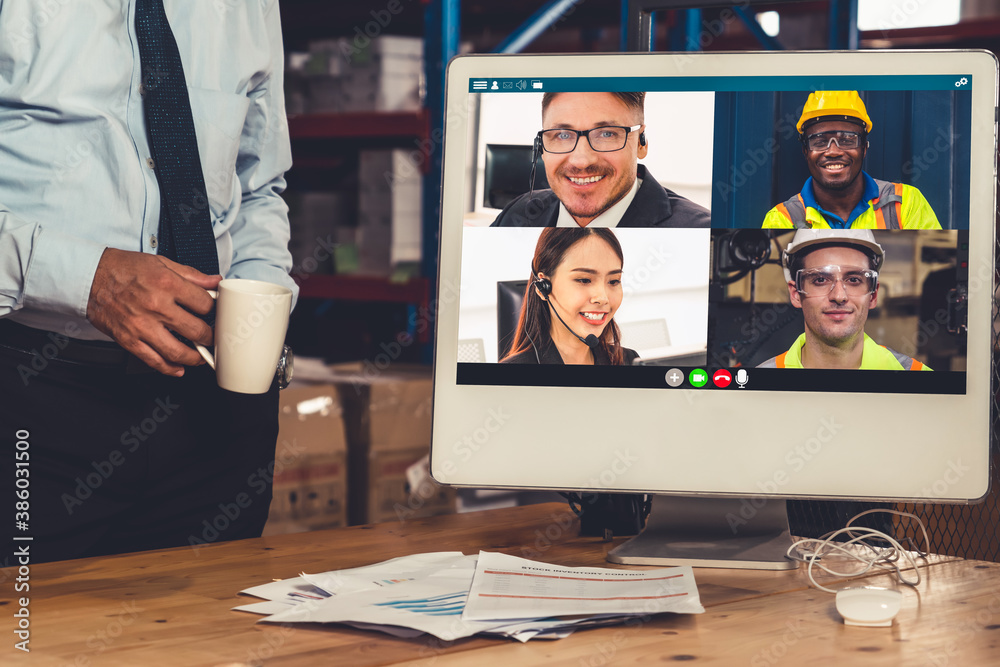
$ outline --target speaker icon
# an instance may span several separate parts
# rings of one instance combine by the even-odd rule
[[[522,91],[526,89],[528,84],[526,80],[520,80],[515,84],[518,89]]]

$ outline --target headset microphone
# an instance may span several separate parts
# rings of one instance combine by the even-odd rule
[[[578,334],[564,321],[551,303],[549,299],[552,289],[551,282],[545,278],[538,278],[534,281],[534,285],[543,296],[543,300],[548,304],[552,312],[566,329],[575,337],[593,350],[597,348],[599,344],[599,340],[595,335],[591,334],[583,338]]]
[[[535,137],[532,148],[531,164],[529,182],[529,198],[533,193],[537,161],[542,152],[541,134],[540,133]]]

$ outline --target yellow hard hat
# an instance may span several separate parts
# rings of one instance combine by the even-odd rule
[[[804,124],[813,119],[830,116],[839,116],[859,119],[863,122],[867,132],[871,131],[873,124],[857,91],[816,91],[810,94],[805,104],[800,118],[795,128],[802,134]]]

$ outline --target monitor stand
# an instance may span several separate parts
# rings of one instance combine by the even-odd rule
[[[785,554],[792,541],[789,531],[785,500],[758,497],[748,498],[719,498],[668,496],[654,496],[650,515],[645,528],[639,535],[609,552],[606,559],[614,563],[638,565],[686,565],[701,567],[777,570],[796,569],[797,562],[787,558]]]

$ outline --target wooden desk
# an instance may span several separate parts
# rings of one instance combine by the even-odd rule
[[[191,549],[183,548],[36,565],[30,571],[31,654],[15,650],[11,627],[16,571],[4,569],[2,604],[4,608],[0,664],[79,665],[348,665],[421,664],[428,665],[571,665],[575,667],[693,661],[702,665],[749,665],[755,667],[804,664],[967,665],[995,665],[1000,654],[1000,564],[936,558],[917,591],[904,590],[904,607],[891,628],[844,627],[835,609],[833,596],[808,587],[804,570],[781,572],[696,569],[705,615],[661,615],[644,622],[578,632],[565,640],[518,643],[511,640],[474,638],[447,643],[427,637],[407,641],[339,626],[257,624],[257,616],[229,609],[255,599],[236,596],[245,587],[300,574],[358,566],[412,553],[445,550],[492,550],[574,566],[605,566],[604,553],[617,544],[577,537],[577,526],[564,506],[552,504],[255,539]],[[889,578],[877,575],[865,582],[886,585]]]

